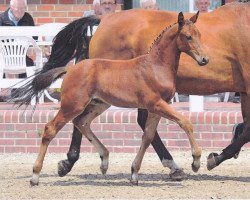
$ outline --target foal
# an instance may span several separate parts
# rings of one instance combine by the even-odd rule
[[[188,136],[191,145],[193,160],[192,167],[195,172],[200,168],[200,162],[201,150],[196,143],[193,133],[191,122],[171,108],[167,103],[173,96],[175,92],[175,84],[177,71],[181,52],[185,52],[197,61],[199,65],[204,65],[208,63],[208,59],[203,52],[200,42],[200,33],[194,25],[198,17],[198,13],[188,20],[184,20],[183,14],[179,12],[178,19],[178,23],[164,29],[161,34],[157,37],[148,54],[126,61],[121,60],[119,61],[99,59],[93,59],[85,60],[72,67],[66,68],[59,68],[52,72],[55,80],[58,76],[66,73],[63,81],[61,93],[61,107],[54,119],[47,123],[45,127],[38,156],[33,168],[33,175],[30,181],[31,185],[37,185],[39,181],[39,176],[43,163],[47,148],[50,142],[56,135],[59,130],[68,122],[73,119],[74,125],[85,135],[85,129],[81,113],[83,113],[87,105],[93,98],[97,98],[109,104],[121,107],[136,108],[144,108],[148,110],[149,114],[143,136],[141,146],[132,165],[132,184],[138,184],[138,173],[145,152],[154,137],[155,131],[161,116],[169,119],[178,123],[184,130]]]

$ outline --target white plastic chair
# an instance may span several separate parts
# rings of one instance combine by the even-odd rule
[[[28,79],[21,84],[17,84],[23,79],[18,78],[18,74],[26,73],[28,77],[34,74],[37,70],[41,69],[43,64],[42,57],[42,50],[39,48],[34,39],[24,36],[0,36],[0,88],[10,88],[8,87],[19,88],[24,84],[30,79]],[[28,49],[31,45],[33,47],[36,57],[34,64],[36,65],[27,67],[26,64],[26,57]],[[58,102],[59,101],[50,97],[47,91],[45,91],[45,95],[54,102]],[[35,97],[30,104],[34,105],[36,102]],[[9,78],[9,74],[13,74],[16,78]],[[44,95],[39,99],[39,102],[43,102]],[[3,78],[3,74],[5,74],[6,78]]]

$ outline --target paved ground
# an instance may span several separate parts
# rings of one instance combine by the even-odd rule
[[[3,199],[151,199],[246,199],[250,198],[250,150],[245,150],[241,152],[240,156],[237,160],[233,159],[227,161],[212,171],[206,170],[206,158],[209,153],[207,150],[203,152],[201,168],[198,173],[193,173],[190,165],[192,161],[190,152],[173,152],[176,162],[183,167],[185,171],[188,175],[187,179],[181,182],[175,182],[171,181],[168,175],[169,169],[164,169],[155,154],[146,154],[140,171],[139,180],[139,186],[132,186],[129,181],[130,175],[130,166],[135,155],[133,154],[110,154],[110,165],[107,176],[100,175],[99,166],[100,163],[98,154],[82,154],[74,169],[67,176],[62,178],[57,176],[57,162],[65,157],[65,154],[48,154],[46,157],[40,180],[40,186],[29,188],[29,181],[32,171],[32,166],[36,158],[36,154],[0,154],[0,198]]]

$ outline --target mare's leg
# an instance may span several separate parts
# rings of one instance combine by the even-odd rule
[[[75,163],[79,158],[80,152],[81,143],[82,139],[82,134],[74,125],[72,136],[72,138],[69,150],[67,154],[67,159],[59,161],[58,166],[58,174],[61,178],[62,177],[68,174],[71,170]],[[87,59],[89,58],[88,53],[88,49],[84,46],[83,45],[82,51],[75,59],[75,63],[77,63],[85,59]],[[85,110],[84,112],[87,116],[89,108],[92,108],[92,105],[94,105],[100,101],[98,100],[93,99],[88,105]]]
[[[193,161],[192,166],[192,170],[195,172],[197,172],[200,167],[200,164],[201,150],[198,146],[195,139],[193,132],[193,128],[192,125],[188,119],[177,112],[163,100],[159,100],[154,106],[152,110],[149,111],[152,112],[153,112],[161,116],[169,119],[176,122],[186,133],[188,137],[192,150]]]
[[[106,110],[111,106],[105,103],[101,103],[103,104],[99,104],[99,106],[95,106],[90,112],[90,114],[86,115],[80,115],[73,120],[73,123],[84,136],[94,145],[98,152],[100,156],[101,160],[101,164],[100,168],[102,173],[105,174],[108,168],[109,156],[109,152],[107,148],[101,143],[91,130],[90,126],[92,121],[101,113]]]
[[[157,131],[158,130],[156,130],[154,138],[152,142],[151,143],[161,161],[164,167],[168,167],[170,169],[170,173],[169,175],[172,180],[181,180],[186,177],[186,175],[181,167],[178,166],[174,161],[171,155],[166,148],[161,139]],[[144,131],[148,115],[148,111],[145,109],[138,109],[138,116],[137,121],[140,126],[142,129]]]
[[[138,172],[141,166],[142,160],[146,150],[152,141],[154,137],[156,130],[156,128],[159,122],[160,118],[161,117],[155,114],[149,113],[147,118],[145,126],[144,133],[142,137],[142,142],[139,150],[132,164],[131,171],[131,183],[135,185],[138,185]]]
[[[217,166],[224,161],[231,158],[240,151],[241,147],[245,144],[250,141],[250,96],[244,93],[241,93],[241,103],[243,120],[244,124],[243,133],[228,146],[224,149],[223,150],[221,154],[219,155],[216,153],[212,153],[208,156],[207,165],[208,170],[210,170]]]
[[[74,125],[74,131],[73,131],[71,143],[70,148],[67,154],[67,158],[69,158],[65,160],[61,160],[58,164],[58,173],[60,177],[64,176],[71,171],[71,170],[75,163],[79,158],[81,143],[82,138],[82,134]],[[91,101],[85,109],[81,116],[91,117],[95,117],[99,115],[105,111],[103,106],[108,104],[104,104],[102,101],[95,99]]]

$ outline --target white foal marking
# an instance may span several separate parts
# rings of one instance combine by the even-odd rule
[[[33,184],[38,184],[39,180],[39,174],[37,174],[33,173],[32,178],[31,180]]]

